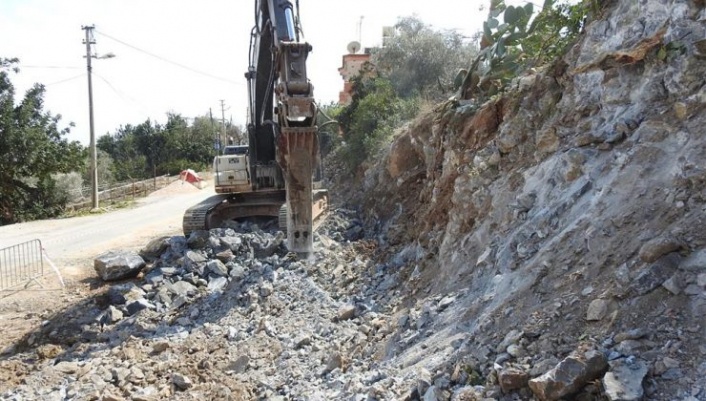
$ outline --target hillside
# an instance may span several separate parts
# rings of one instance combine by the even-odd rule
[[[520,77],[509,92],[481,106],[449,101],[419,119],[400,134],[381,161],[366,171],[359,200],[384,254],[394,253],[385,266],[398,280],[410,314],[435,310],[439,298],[452,297],[455,302],[428,323],[433,335],[398,351],[410,358],[426,353],[422,347],[462,339],[464,344],[453,355],[489,376],[513,365],[525,370],[562,358],[580,347],[595,346],[612,356],[611,366],[627,358],[640,358],[649,369],[645,385],[650,399],[705,399],[702,377],[706,370],[704,317],[706,313],[704,205],[706,142],[703,136],[705,93],[704,5],[693,2],[616,2],[607,8],[602,19],[589,25],[581,39],[563,59],[541,71]]]
[[[701,1],[647,1],[615,0],[606,5],[600,18],[588,24],[578,43],[551,66],[523,75],[506,92],[483,104],[449,99],[402,129],[388,149],[364,171],[359,182],[332,182],[331,193],[338,206],[315,236],[316,253],[306,260],[287,252],[275,227],[248,224],[152,241],[142,253],[151,265],[135,280],[107,286],[105,292],[41,317],[43,323],[17,340],[0,355],[0,396],[9,400],[157,400],[161,399],[266,400],[706,400],[706,166],[706,116],[706,11]]]

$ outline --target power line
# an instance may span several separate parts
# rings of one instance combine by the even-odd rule
[[[213,75],[209,73],[201,71],[185,65],[165,58],[143,49],[139,48],[135,46],[113,37],[103,32],[95,30],[97,33],[116,42],[140,52],[143,53],[167,63],[174,65],[192,72],[212,78],[218,80],[227,82],[238,85],[245,85],[245,84],[225,78]]]
[[[27,65],[18,65],[19,68],[23,68],[46,69],[82,69],[82,67],[72,66],[52,66],[54,65],[48,66]]]
[[[148,108],[143,104],[130,96],[124,93],[113,86],[108,80],[94,72],[92,73],[107,84],[119,97],[125,101],[132,102],[138,107],[139,111],[145,114],[150,115],[150,114],[147,110]]]
[[[44,84],[45,87],[53,85],[55,85],[70,81],[75,79],[82,78],[86,75],[85,74],[81,74],[76,76],[75,76],[58,81],[47,84]]]

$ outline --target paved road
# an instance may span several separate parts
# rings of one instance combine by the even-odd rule
[[[136,206],[107,213],[63,219],[36,221],[5,226],[0,226],[0,248],[36,239],[40,239],[50,259],[68,276],[83,276],[92,271],[92,261],[97,255],[112,249],[140,249],[152,238],[163,235],[181,235],[182,215],[186,209],[204,199],[215,194],[211,185],[199,191],[187,184],[184,188],[180,181],[136,202]]]

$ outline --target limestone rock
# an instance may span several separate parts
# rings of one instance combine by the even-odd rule
[[[680,258],[675,252],[662,257],[644,269],[633,281],[629,287],[629,292],[630,292],[636,295],[644,295],[652,291],[660,286],[674,274],[679,264]]]
[[[414,171],[416,167],[423,164],[412,143],[410,136],[405,135],[399,137],[392,143],[386,168],[392,179],[396,179],[402,175],[411,171]]]
[[[590,381],[599,378],[605,371],[608,366],[606,357],[599,351],[592,350],[583,354],[576,352],[563,360],[552,370],[539,377],[529,380],[529,387],[538,399],[545,401],[551,401],[559,399],[577,392]]]
[[[350,304],[346,304],[339,307],[337,316],[339,321],[342,321],[351,319],[355,317],[356,309],[355,305]]]
[[[152,352],[156,354],[157,354],[161,353],[165,351],[170,347],[170,343],[166,341],[161,341],[152,345]]]
[[[627,340],[636,340],[640,339],[644,337],[648,334],[647,330],[643,328],[638,328],[616,334],[613,339],[615,343],[620,343]]]
[[[143,259],[148,260],[154,260],[159,258],[170,246],[169,237],[164,236],[153,239],[141,250],[140,250],[139,254]]]
[[[678,295],[681,293],[683,284],[679,278],[677,273],[663,283],[662,282],[662,286],[674,295]]]
[[[201,249],[206,247],[209,243],[210,234],[209,231],[203,230],[198,230],[192,232],[187,240],[187,246],[192,249]]]
[[[94,260],[94,268],[103,281],[111,281],[136,276],[146,265],[145,261],[136,253],[132,251],[110,251],[101,255]]]
[[[549,357],[538,362],[533,366],[529,372],[530,377],[535,377],[540,376],[546,373],[552,369],[557,365],[559,361],[554,357]]]
[[[155,401],[160,398],[158,392],[157,388],[153,386],[149,386],[144,388],[139,389],[131,395],[133,401]]]
[[[508,369],[504,369],[499,373],[498,378],[499,383],[503,392],[508,393],[512,391],[518,390],[528,385],[529,374],[521,369],[513,368]]]
[[[105,312],[105,317],[106,323],[112,324],[117,322],[123,319],[123,313],[112,305],[111,304]]]
[[[206,266],[209,272],[218,276],[227,276],[228,274],[228,269],[225,264],[221,261],[217,259],[216,260],[212,260],[208,261]]]
[[[221,291],[226,287],[228,283],[228,279],[225,277],[218,277],[213,279],[208,283],[207,288],[208,292],[212,293]]]
[[[203,276],[205,272],[205,268],[207,261],[205,257],[198,253],[193,251],[187,251],[184,256],[184,266],[187,271]]]
[[[54,366],[54,369],[64,374],[70,375],[74,374],[79,371],[79,366],[77,362],[67,361],[62,361],[60,362]]]
[[[608,312],[610,301],[605,299],[595,299],[589,304],[586,317],[586,320],[591,321],[600,321],[605,317]]]
[[[228,262],[226,265],[230,270],[230,271],[229,275],[234,279],[242,279],[246,274],[246,270],[241,264],[232,262]]]
[[[242,355],[236,359],[229,367],[230,370],[237,374],[244,373],[247,369],[249,365],[250,361],[250,358],[246,355]]]
[[[175,373],[171,375],[172,382],[178,389],[182,390],[186,390],[192,387],[193,387],[193,382],[186,376],[182,374],[178,373]]]
[[[226,236],[220,238],[220,242],[221,246],[228,248],[231,252],[235,253],[239,251],[242,247],[243,243],[242,239],[238,236]]]
[[[336,369],[343,369],[343,358],[341,354],[337,352],[334,352],[329,358],[322,374],[326,374]]]
[[[272,284],[272,283],[266,281],[260,286],[259,291],[260,296],[264,298],[269,296],[274,292],[274,288]]]
[[[538,152],[545,154],[556,152],[558,150],[560,142],[560,138],[556,134],[556,128],[551,128],[539,132],[536,138],[535,142]]]
[[[124,398],[120,396],[114,394],[108,390],[105,390],[102,395],[100,399],[102,401],[124,401]]]
[[[427,390],[432,384],[432,378],[431,374],[428,370],[424,368],[420,368],[417,374],[417,378],[416,391],[420,394],[425,394]]]
[[[423,401],[437,401],[439,400],[436,394],[437,391],[436,386],[431,385],[424,394],[423,399]]]
[[[55,358],[60,355],[63,350],[61,346],[54,344],[44,344],[36,348],[36,352],[38,357],[44,359],[50,359]]]
[[[192,284],[185,281],[179,281],[168,286],[169,290],[174,294],[178,296],[191,296],[197,293],[199,289]]]
[[[256,243],[253,244],[253,248],[255,253],[255,256],[259,258],[263,258],[271,256],[283,242],[285,238],[285,234],[283,232],[279,231],[273,239],[264,244]]]
[[[623,358],[610,362],[610,370],[605,375],[602,381],[605,391],[606,396],[612,401],[635,401],[642,400],[644,393],[642,382],[647,373],[648,369],[647,365],[644,361],[631,357],[629,358]]]
[[[706,273],[702,273],[697,276],[697,285],[701,287],[706,287]]]
[[[681,262],[679,266],[681,270],[682,269],[687,271],[699,273],[706,272],[706,249],[702,249],[692,253]]]
[[[496,348],[496,352],[501,353],[506,351],[509,346],[516,343],[521,339],[525,332],[518,330],[512,330],[506,334],[504,338]]]
[[[142,310],[147,309],[155,309],[155,306],[145,299],[139,299],[126,304],[126,309],[127,313],[131,316]]]
[[[156,270],[150,271],[150,273],[145,276],[145,282],[154,286],[158,285],[162,282],[164,281],[164,276],[161,271],[162,270],[157,269]]]
[[[650,263],[654,262],[666,254],[677,251],[683,247],[683,243],[678,239],[670,235],[661,235],[650,240],[641,247],[639,251],[639,257],[645,262]]]
[[[222,262],[223,263],[227,263],[233,260],[235,257],[231,249],[227,249],[224,251],[220,252],[216,254],[216,258]]]

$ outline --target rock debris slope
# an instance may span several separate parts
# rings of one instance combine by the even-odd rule
[[[303,261],[282,246],[282,232],[264,231],[247,223],[236,228],[194,232],[188,239],[178,237],[154,239],[141,253],[152,265],[140,279],[111,285],[104,295],[86,301],[46,322],[40,330],[31,334],[0,363],[5,379],[2,390],[4,399],[106,399],[156,400],[161,399],[317,399],[366,398],[368,393],[402,394],[407,388],[393,380],[377,360],[381,339],[391,332],[391,297],[372,284],[385,279],[380,273],[360,281],[360,272],[369,268],[365,243],[351,244],[347,239],[359,235],[362,227],[343,210],[331,216],[316,236],[317,253]],[[385,380],[390,382],[379,388],[375,384]]]

